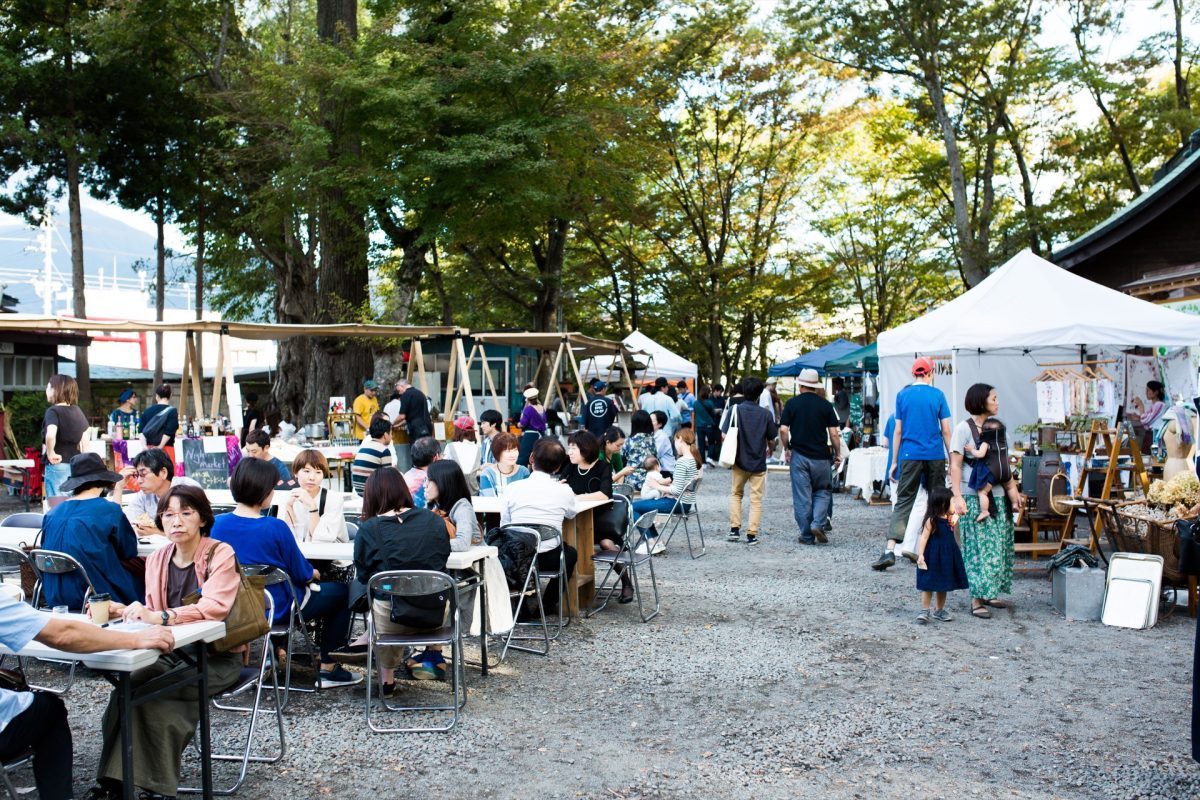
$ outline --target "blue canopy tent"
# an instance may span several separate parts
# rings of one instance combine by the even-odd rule
[[[828,361],[840,358],[860,349],[860,344],[840,338],[811,352],[785,362],[771,366],[768,371],[768,375],[774,377],[791,377],[798,376],[803,369],[809,368],[816,369],[820,374],[824,375],[825,366]]]

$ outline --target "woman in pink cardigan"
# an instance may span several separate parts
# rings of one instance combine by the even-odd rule
[[[146,559],[146,604],[135,602],[126,607],[114,602],[109,612],[131,622],[170,626],[205,620],[225,620],[233,604],[240,582],[232,547],[209,538],[215,515],[202,489],[191,486],[174,486],[159,506],[156,522],[171,542]],[[199,719],[194,686],[189,686],[132,709],[134,783],[143,790],[140,797],[152,800],[174,797],[178,788],[181,755],[192,737]],[[86,796],[90,800],[104,800],[121,797],[122,777],[118,704],[114,690],[102,720],[103,740],[97,783]],[[210,653],[208,660],[208,690],[213,695],[234,685],[242,668],[241,647],[236,652]],[[132,674],[134,689],[169,671],[188,668],[185,662],[172,652],[159,658],[155,664]],[[199,592],[199,600],[193,604],[185,603],[185,599]]]

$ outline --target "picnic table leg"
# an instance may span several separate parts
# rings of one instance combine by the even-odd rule
[[[197,667],[199,674],[198,694],[199,712],[200,747],[202,778],[202,795],[205,800],[212,800],[213,793],[212,765],[207,668],[207,645],[200,641],[197,645],[198,654]]]
[[[122,796],[127,800],[133,800],[135,787],[134,780],[132,750],[132,714],[133,706],[131,674],[127,672],[121,672],[118,679],[119,711],[121,723],[122,770],[123,782]]]
[[[490,626],[490,621],[488,605],[488,594],[483,560],[476,563],[476,568],[479,573],[480,617],[481,673],[485,678],[488,674],[488,638]]]

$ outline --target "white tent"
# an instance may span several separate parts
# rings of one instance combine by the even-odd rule
[[[896,393],[911,381],[911,362],[918,354],[933,357],[936,365],[935,385],[944,390],[956,421],[966,415],[961,403],[968,386],[983,381],[998,387],[1001,403],[1000,415],[1010,429],[1037,421],[1036,400],[1032,380],[1047,362],[1079,362],[1083,353],[1103,348],[1178,347],[1200,344],[1200,317],[1180,313],[1112,290],[1067,271],[1025,250],[1006,263],[973,289],[916,320],[881,334],[878,340],[881,392],[881,419],[891,413]]]
[[[635,330],[624,339],[623,343],[633,358],[647,366],[636,373],[636,380],[646,380],[662,376],[670,380],[695,379],[698,375],[697,365],[674,353],[639,331]],[[598,356],[580,363],[580,370],[585,379],[598,376],[607,382],[612,382],[619,369],[616,358],[608,356]]]

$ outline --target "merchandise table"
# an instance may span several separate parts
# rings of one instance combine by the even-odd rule
[[[846,471],[845,485],[849,487],[856,486],[860,488],[863,500],[869,500],[874,491],[873,482],[882,481],[886,478],[885,472],[888,455],[888,449],[883,447],[870,447],[860,448],[850,451]]]

